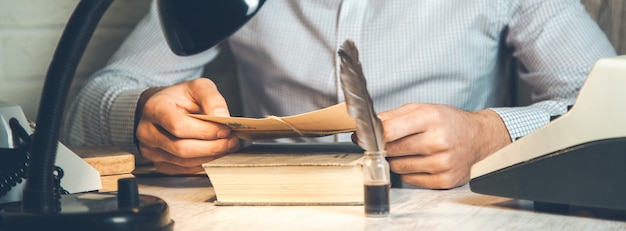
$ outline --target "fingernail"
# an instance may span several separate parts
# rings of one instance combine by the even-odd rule
[[[239,139],[236,137],[234,137],[230,139],[227,144],[228,146],[228,152],[231,153],[237,151],[239,147]]]
[[[213,115],[216,116],[226,116],[226,117],[230,116],[228,109],[224,108],[217,108],[213,110]]]
[[[217,138],[220,139],[226,138],[230,135],[230,131],[229,130],[225,130],[221,129],[223,130],[218,130],[216,136],[217,134]]]

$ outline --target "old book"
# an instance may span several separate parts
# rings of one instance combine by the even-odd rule
[[[121,150],[114,147],[106,146],[87,146],[85,147],[71,147],[70,149],[76,153],[80,157],[97,170],[102,175],[129,174],[135,169],[135,159],[133,154]]]
[[[117,180],[123,178],[135,177],[132,172],[135,168],[135,158],[133,154],[121,150],[114,147],[106,146],[87,146],[83,147],[75,147],[69,148],[86,162],[99,172],[102,185],[102,188],[98,191],[103,192],[117,191]]]
[[[267,139],[291,137],[313,137],[324,136],[341,133],[351,132],[355,130],[355,121],[348,113],[345,103],[340,103],[329,107],[314,111],[296,115],[280,117],[274,116],[269,116],[265,118],[226,117],[193,114],[189,116],[207,121],[219,123],[229,126],[235,135],[242,139],[251,140]]]
[[[121,174],[105,175],[101,176],[102,189],[98,190],[100,192],[109,192],[118,191],[118,181],[119,179],[130,178],[134,178],[135,176],[134,174],[128,173],[126,174]]]
[[[349,143],[255,143],[237,152],[204,164],[202,164],[215,190],[217,205],[362,205],[364,188],[362,172],[363,150],[355,144]]]

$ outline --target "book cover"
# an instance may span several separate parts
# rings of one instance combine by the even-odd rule
[[[355,144],[349,143],[256,143],[237,152],[204,164],[204,168],[213,185],[217,199],[216,204],[221,205],[363,205],[363,178],[361,168],[362,164],[363,150]]]

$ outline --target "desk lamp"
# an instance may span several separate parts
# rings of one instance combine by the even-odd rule
[[[59,135],[67,93],[81,57],[100,19],[113,0],[81,0],[71,16],[60,39],[47,73],[42,93],[37,120],[37,127],[29,143],[30,160],[26,185],[23,195],[23,201],[5,205],[0,211],[0,230],[173,230],[173,222],[169,217],[169,211],[166,202],[154,196],[138,194],[136,182],[131,178],[118,181],[118,193],[91,193],[60,195],[53,182],[56,174],[54,166]],[[255,14],[265,1],[261,0],[158,0],[158,7],[163,31],[172,50],[179,55],[191,55],[209,49],[239,29]]]

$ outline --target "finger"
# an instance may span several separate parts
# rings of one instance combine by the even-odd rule
[[[464,175],[454,174],[446,172],[447,173],[434,174],[422,173],[418,173],[401,175],[402,182],[413,185],[426,188],[437,189],[448,189],[458,187],[468,182],[469,180],[469,173]]]
[[[201,78],[193,82],[192,89],[190,92],[191,99],[200,104],[203,113],[208,115],[223,116],[230,116],[226,101],[223,96],[219,91],[214,83],[210,80],[206,78]]]
[[[411,104],[407,104],[403,105],[400,107],[390,110],[379,113],[378,116],[381,120],[385,120],[391,118],[406,114],[422,106],[422,104],[418,104],[412,103]]]
[[[424,106],[417,104],[408,104],[399,108],[384,112],[379,115],[384,129],[384,138],[386,142],[391,142],[409,135],[421,133],[427,130],[428,126],[429,126],[430,116],[428,111],[423,111]]]
[[[225,155],[226,154],[208,156],[191,158],[183,158],[158,148],[141,146],[141,154],[146,158],[151,160],[152,162],[157,163],[157,162],[166,163],[182,167],[196,167]]]
[[[180,133],[176,134],[172,134],[166,129],[158,125],[147,120],[140,120],[136,133],[136,135],[140,143],[153,147],[162,147],[166,144],[172,142],[182,139],[187,139],[187,138]],[[221,139],[218,137],[202,137],[206,139],[188,138],[188,139],[192,139],[203,140],[208,141]],[[210,131],[205,133],[211,133]]]
[[[193,158],[197,157],[221,155],[221,154],[236,151],[239,147],[239,139],[234,135],[226,138],[211,140],[189,139],[180,139],[166,133],[163,129],[152,127],[150,130],[144,129],[137,131],[137,137],[140,138],[140,143],[145,146],[150,147],[154,147],[162,149],[167,152],[172,153],[182,158]]]
[[[157,128],[157,125],[147,120],[140,120],[135,134],[141,145],[145,146],[154,147],[158,147],[164,140],[168,140],[170,138],[167,138],[168,134],[162,132],[165,130]]]
[[[170,153],[174,153],[178,156],[182,158],[192,158],[210,156],[219,156],[237,150],[239,146],[239,140],[236,136],[232,136],[224,139],[212,140],[182,139],[177,139],[166,142],[161,145],[160,148]]]
[[[139,127],[143,121],[154,123],[153,127],[159,126],[166,130],[170,134],[178,138],[199,139],[203,139],[208,140],[224,138],[230,136],[230,129],[226,126],[216,123],[199,120],[188,116],[186,112],[178,107],[177,104],[166,98],[166,96],[160,95],[154,95],[144,108],[144,113],[140,122]],[[158,102],[160,103],[151,103],[150,101]]]
[[[422,155],[418,155],[395,157],[389,157],[388,160],[391,170],[399,174],[409,174],[420,173],[437,174],[445,172],[450,171],[455,165],[454,161],[451,155],[439,154],[437,155],[426,156]]]
[[[452,144],[443,136],[438,134],[436,131],[431,133],[426,133],[412,134],[393,141],[386,143],[385,147],[388,156],[403,156],[420,154],[421,155],[431,155],[447,151],[450,149]]]

